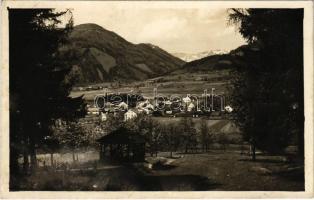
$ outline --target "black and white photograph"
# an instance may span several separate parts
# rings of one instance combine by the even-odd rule
[[[62,6],[51,6],[18,7],[9,5],[1,9],[7,11],[8,77],[2,81],[8,80],[8,130],[7,134],[8,140],[8,192],[19,193],[24,191],[84,191],[88,192],[165,191],[262,191],[305,192],[307,179],[305,158],[308,149],[312,157],[313,146],[306,146],[305,129],[314,131],[306,128],[306,111],[312,112],[313,108],[305,104],[307,68],[313,68],[313,64],[305,67],[305,11],[304,6],[284,7],[211,6],[205,2],[160,2],[160,6],[156,6],[158,2],[141,1],[135,2],[104,1],[86,4],[79,2]]]

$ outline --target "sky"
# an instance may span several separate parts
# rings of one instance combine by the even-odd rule
[[[228,25],[227,20],[228,13],[225,8],[198,7],[194,6],[190,7],[184,6],[165,6],[159,7],[146,5],[144,6],[131,6],[128,4],[122,4],[116,5],[113,3],[105,5],[105,4],[91,6],[87,5],[73,8],[74,25],[86,23],[94,23],[99,25],[108,30],[113,31],[127,40],[135,44],[142,43],[150,43],[158,46],[171,53],[197,53],[212,50],[232,50],[245,43],[245,41],[238,32],[234,25]]]

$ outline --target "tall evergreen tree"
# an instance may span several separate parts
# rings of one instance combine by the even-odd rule
[[[293,135],[298,135],[299,151],[300,155],[304,155],[304,115],[303,72],[303,9],[230,9],[229,22],[238,25],[239,31],[248,42],[248,46],[237,49],[245,54],[239,60],[233,81],[233,103],[236,110],[237,121],[244,133],[245,138],[253,144],[253,159],[255,159],[255,147],[266,151],[275,153],[282,152],[284,148],[288,145]]]
[[[67,61],[70,52],[60,52],[60,47],[68,42],[67,37],[72,28],[73,24],[72,17],[66,22],[65,27],[59,18],[69,13],[69,11],[57,12],[51,9],[9,9],[9,54],[10,102],[10,172],[14,174],[18,173],[18,165],[17,160],[20,154],[24,154],[24,166],[27,170],[28,160],[28,155],[31,155],[31,163],[34,168],[36,167],[36,148],[40,145],[44,137],[52,133],[48,129],[53,124],[56,119],[62,118],[69,119],[85,115],[85,106],[82,97],[74,98],[68,97],[76,77],[71,76],[71,66]]]

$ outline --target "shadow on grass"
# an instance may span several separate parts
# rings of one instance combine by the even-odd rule
[[[303,167],[299,167],[293,168],[288,169],[275,172],[273,172],[273,174],[281,177],[288,180],[294,181],[298,181],[303,182],[305,181],[304,166]]]
[[[227,150],[223,150],[217,149],[219,150],[211,150],[204,152],[190,152],[184,153],[186,152],[179,152],[175,154],[180,155],[195,155],[193,154],[197,155],[202,154],[206,155],[207,154],[225,154],[229,152]]]
[[[189,174],[178,175],[174,174],[170,175],[165,175],[151,174],[151,172],[143,169],[144,168],[135,168],[131,166],[127,166],[136,174],[136,178],[141,184],[141,191],[207,191],[212,190],[217,188],[222,185],[215,181],[204,176]],[[168,170],[169,167],[167,167],[159,170]],[[171,165],[170,168],[176,167]]]
[[[275,159],[263,159],[259,158],[261,159],[257,158],[254,162],[251,158],[245,158],[241,159],[238,159],[238,161],[250,162],[261,163],[286,163],[286,161]]]
[[[211,180],[206,177],[197,175],[145,175],[140,178],[140,182],[143,183],[143,190],[146,191],[206,191],[215,189],[221,185],[221,184],[218,183]]]
[[[186,155],[193,154],[191,155],[196,154],[205,154],[209,152],[185,152],[187,153],[183,152],[179,152],[175,154],[180,155]]]
[[[71,172],[67,173],[63,172],[53,172],[37,173],[32,176],[27,178],[24,180],[17,180],[21,183],[27,184],[15,189],[19,191],[91,191],[95,190],[106,191],[135,191],[133,190],[142,191],[206,191],[215,189],[221,185],[215,181],[204,176],[189,174],[178,174],[180,175],[173,174],[167,175],[159,174],[157,170],[153,173],[150,171],[144,171],[144,167],[141,165],[136,165],[138,166],[128,164],[118,168],[103,169],[94,171]],[[173,165],[164,165],[158,170],[167,170],[174,167]]]
[[[157,164],[154,164],[156,165],[153,165],[152,169],[155,170],[170,170],[175,168],[178,166],[167,164],[169,165],[165,165],[159,164],[161,165]]]

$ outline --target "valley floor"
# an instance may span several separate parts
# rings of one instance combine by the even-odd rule
[[[156,157],[147,157],[144,164],[132,164],[125,165],[108,163],[95,166],[95,162],[86,163],[77,167],[77,169],[58,170],[54,171],[41,169],[35,174],[19,180],[19,188],[14,188],[17,190],[40,190],[49,191],[53,190],[69,191],[74,190],[95,191],[209,191],[213,190],[218,191],[304,191],[304,166],[299,163],[292,163],[287,161],[284,157],[280,156],[258,155],[256,162],[251,161],[249,155],[242,155],[237,151],[212,150],[212,151],[205,153],[186,154],[174,153],[172,158],[169,158],[169,152],[161,153]],[[17,181],[12,176],[11,183]]]

